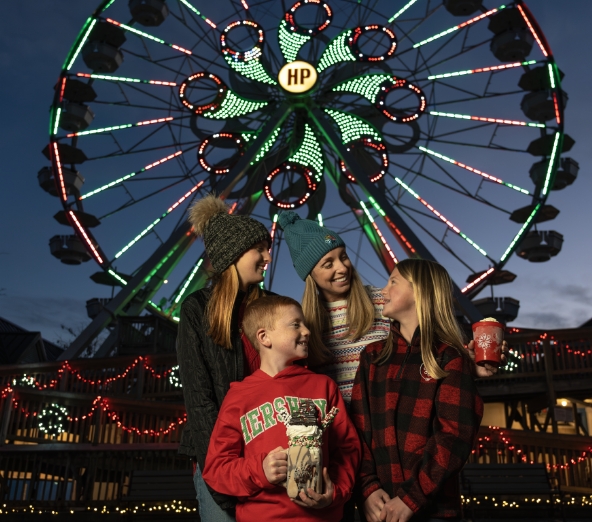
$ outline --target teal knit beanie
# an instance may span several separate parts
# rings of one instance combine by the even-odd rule
[[[284,233],[284,239],[288,245],[293,264],[299,276],[304,280],[324,255],[336,248],[346,245],[338,234],[320,225],[314,221],[306,219],[301,219],[299,215],[292,211],[284,211],[279,215],[278,222]]]

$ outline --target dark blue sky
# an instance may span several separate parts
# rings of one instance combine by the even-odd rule
[[[47,163],[41,152],[47,143],[49,110],[54,85],[65,57],[81,26],[99,2],[92,0],[54,0],[50,2],[23,0],[5,4],[0,26],[0,64],[3,74],[1,102],[3,129],[2,153],[4,157],[0,191],[0,315],[54,340],[58,337],[61,323],[80,328],[88,321],[84,305],[88,298],[108,295],[107,287],[97,287],[88,277],[98,269],[92,262],[74,267],[63,265],[50,255],[48,241],[55,234],[71,233],[52,218],[59,209],[58,201],[41,190],[37,182],[37,171]],[[588,139],[592,105],[590,94],[589,22],[592,18],[592,3],[586,0],[559,2],[555,0],[530,0],[529,5],[547,37],[559,66],[566,75],[562,85],[569,97],[566,113],[566,132],[577,141],[569,155],[579,162],[581,170],[575,183],[562,191],[552,193],[548,202],[560,209],[559,217],[542,228],[556,230],[564,235],[563,251],[558,256],[545,264],[533,264],[513,257],[506,267],[519,276],[514,283],[500,288],[498,295],[508,295],[521,300],[521,310],[516,325],[538,327],[575,327],[592,317],[592,285],[590,265],[592,246],[590,239],[592,179],[590,175],[592,152]],[[303,287],[297,285],[283,291],[299,298]],[[375,273],[369,273],[366,278],[379,286],[384,280]],[[194,0],[197,6],[205,4],[200,0]]]

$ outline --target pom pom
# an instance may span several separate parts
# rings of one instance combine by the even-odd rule
[[[210,194],[199,200],[190,208],[188,220],[192,225],[196,234],[199,236],[204,236],[205,229],[212,217],[220,213],[228,214],[228,206],[220,199],[214,195]]]
[[[285,211],[280,213],[278,217],[278,222],[281,229],[284,230],[287,225],[292,225],[297,221],[301,219],[299,215],[292,211]]]

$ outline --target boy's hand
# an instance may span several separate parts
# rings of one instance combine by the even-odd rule
[[[315,492],[312,488],[308,488],[307,492],[301,491],[299,493],[300,500],[292,499],[293,502],[301,506],[316,509],[321,509],[330,505],[333,500],[334,487],[332,483],[326,468],[323,468],[323,476],[325,493],[321,495]]]
[[[384,506],[390,499],[390,496],[382,489],[378,489],[369,496],[364,503],[363,508],[365,517],[368,522],[382,522],[380,516]]]
[[[287,476],[287,454],[285,449],[279,446],[268,453],[263,462],[263,470],[268,481],[272,484],[278,484],[286,480]]]
[[[482,378],[490,377],[498,372],[498,368],[488,364],[483,365],[485,366],[475,365],[475,369],[477,377]],[[506,340],[503,340],[501,351],[501,361],[500,366],[504,366],[507,361],[506,355],[509,351],[508,345]],[[474,342],[472,339],[467,346],[467,351],[473,362],[475,361],[475,355]]]
[[[384,505],[380,514],[380,521],[393,522],[408,522],[414,514],[412,510],[398,497],[395,497],[384,504]]]

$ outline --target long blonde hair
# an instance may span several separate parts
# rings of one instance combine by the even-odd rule
[[[240,287],[239,277],[235,264],[232,264],[219,275],[215,275],[212,281],[212,292],[206,310],[206,315],[208,320],[209,326],[208,334],[215,343],[227,349],[232,349],[231,328],[232,314],[237,295]],[[265,295],[257,284],[248,294],[246,304]]]
[[[305,279],[305,288],[302,300],[302,308],[306,324],[311,332],[309,340],[309,352],[308,363],[313,367],[331,362],[333,358],[331,351],[325,345],[323,341],[323,334],[329,331],[331,327],[328,313],[322,303],[318,288],[311,274]],[[349,329],[343,338],[354,340],[361,338],[367,333],[374,323],[375,315],[374,305],[355,268],[352,265],[350,290],[347,297],[347,307],[346,318]]]
[[[422,360],[428,374],[435,379],[440,379],[449,375],[439,366],[434,354],[434,343],[441,342],[454,348],[463,356],[467,356],[464,346],[462,332],[454,314],[452,281],[446,270],[436,262],[419,259],[405,259],[397,264],[396,268],[400,275],[412,285],[420,332],[420,345]],[[388,338],[376,361],[379,364],[387,360],[392,352],[394,341],[392,332]]]

